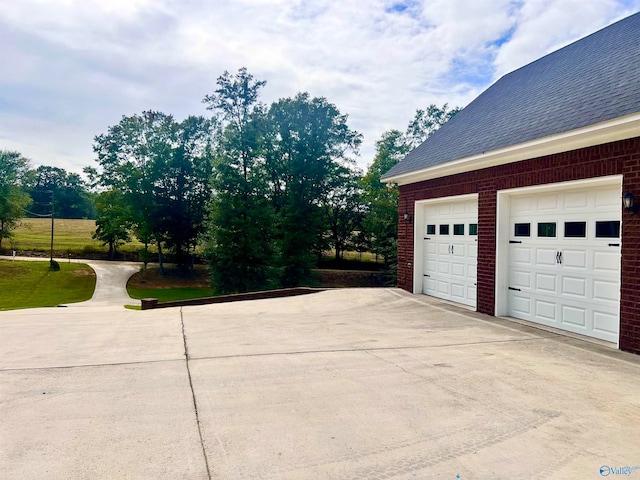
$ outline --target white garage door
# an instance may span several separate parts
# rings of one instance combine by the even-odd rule
[[[423,288],[423,293],[474,307],[476,306],[477,256],[477,200],[434,204],[425,207],[424,241]]]
[[[512,197],[510,204],[510,226],[508,297],[509,315],[518,318],[617,343],[619,330],[621,190],[619,185],[595,188],[570,190],[561,192]]]

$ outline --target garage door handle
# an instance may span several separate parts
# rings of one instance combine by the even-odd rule
[[[521,291],[521,289],[512,287],[508,287],[509,290],[516,291]]]
[[[617,247],[621,245],[618,243],[609,243],[608,246],[613,247]]]
[[[559,263],[562,264],[562,252],[559,252]]]
[[[452,244],[451,248],[451,252],[453,255],[454,251],[454,247]]]
[[[425,277],[429,277],[430,279],[430,275],[426,274],[422,275]]]
[[[512,244],[521,244],[522,242],[523,241],[510,240],[509,243]]]
[[[424,240],[431,240],[431,237],[424,237]]]

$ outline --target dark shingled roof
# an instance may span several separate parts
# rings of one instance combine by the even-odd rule
[[[500,79],[384,175],[382,179],[408,173],[451,161],[514,145],[610,120],[640,111],[640,12],[626,18],[506,75]]]

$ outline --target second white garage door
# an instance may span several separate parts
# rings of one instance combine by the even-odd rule
[[[429,204],[424,207],[423,244],[424,259],[423,268],[423,293],[474,307],[476,306],[477,258],[477,225],[478,211],[477,200],[468,200]]]
[[[510,217],[508,299],[510,316],[617,343],[619,330],[621,202],[620,185],[603,187],[514,196],[510,199]]]

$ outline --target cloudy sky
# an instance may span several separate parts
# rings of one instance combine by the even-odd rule
[[[215,89],[216,78],[226,70],[233,72],[244,65],[257,79],[268,80],[261,99],[266,103],[303,91],[326,98],[349,116],[350,127],[365,135],[358,162],[363,168],[372,161],[375,140],[388,128],[404,129],[416,110],[432,103],[464,106],[501,76],[640,9],[640,0],[0,0],[0,149],[18,150],[36,165],[53,165],[79,173],[84,166],[95,164],[91,141],[122,117],[150,109],[171,113],[179,120],[191,114],[209,115],[200,100]]]

